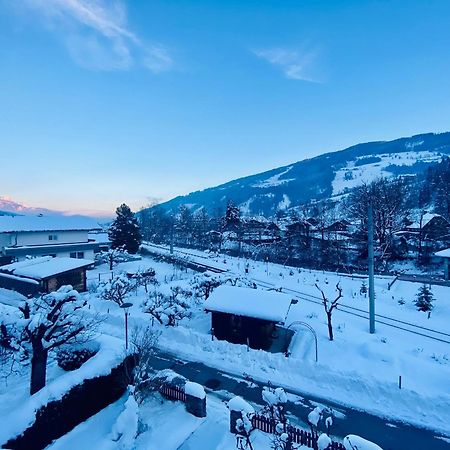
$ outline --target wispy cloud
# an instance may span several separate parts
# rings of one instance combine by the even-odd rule
[[[122,0],[23,0],[22,4],[26,12],[37,13],[36,17],[42,20],[54,30],[66,45],[71,56],[78,64],[86,68],[97,70],[126,70],[135,65],[142,65],[152,72],[159,73],[172,69],[174,64],[171,54],[165,47],[159,44],[148,44],[133,32],[128,23],[126,7]]]
[[[320,78],[314,74],[317,57],[317,51],[313,50],[295,50],[283,48],[270,48],[266,49],[252,51],[256,56],[275,66],[280,68],[286,78],[294,80],[299,80],[311,82],[321,82]]]

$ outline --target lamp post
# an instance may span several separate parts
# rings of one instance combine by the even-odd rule
[[[133,304],[128,302],[121,304],[120,307],[124,310],[125,316],[125,336],[126,346],[126,350],[128,350],[128,320],[129,308],[133,306]]]

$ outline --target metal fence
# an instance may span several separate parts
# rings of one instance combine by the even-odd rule
[[[318,435],[298,428],[287,424],[286,431],[292,439],[294,443],[303,445],[312,448],[317,448],[317,441]],[[275,434],[277,423],[272,419],[256,414],[252,416],[252,425],[257,429],[266,433]],[[333,441],[331,445],[326,450],[345,450],[344,444]]]

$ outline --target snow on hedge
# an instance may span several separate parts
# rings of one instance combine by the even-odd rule
[[[197,383],[188,381],[185,385],[185,394],[201,399],[204,399],[206,396],[205,390],[204,390],[203,386]]]
[[[100,346],[100,351],[78,369],[74,371],[65,373],[50,383],[38,392],[19,405],[17,408],[11,410],[6,416],[2,417],[2,425],[0,428],[0,443],[5,443],[10,439],[19,435],[35,422],[36,416],[36,412],[42,407],[52,401],[59,400],[75,386],[83,383],[84,380],[91,379],[110,374],[112,369],[118,366],[124,360],[123,345],[123,340],[105,335],[101,335],[96,339]]]
[[[352,450],[356,449],[361,450],[381,450],[383,449],[376,444],[356,435],[348,435],[343,439],[344,446],[346,450]]]
[[[241,397],[239,396],[235,396],[235,397],[231,399],[228,403],[228,408],[232,411],[243,412],[247,414],[251,414],[255,412],[253,407]]]

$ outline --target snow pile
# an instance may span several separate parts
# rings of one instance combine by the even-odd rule
[[[329,436],[324,433],[322,433],[319,437],[317,442],[318,448],[318,450],[326,450],[332,443],[331,438],[330,440]]]
[[[112,440],[118,443],[118,449],[128,450],[133,448],[136,437],[138,433],[139,413],[139,407],[133,395],[134,388],[129,385],[129,396],[125,404],[125,408],[118,417],[113,427],[112,434]]]
[[[76,216],[0,216],[0,233],[15,232],[38,231],[84,231],[99,230],[101,229],[97,222],[88,218]]]
[[[185,394],[201,399],[205,399],[206,395],[204,388],[200,384],[193,382],[188,381],[185,385]]]
[[[352,450],[356,449],[361,450],[382,450],[382,448],[375,444],[371,442],[356,435],[348,435],[343,439],[344,446],[346,450]]]
[[[4,443],[20,434],[35,422],[36,418],[36,412],[42,407],[52,401],[59,400],[76,385],[82,384],[85,380],[107,375],[123,361],[123,341],[110,336],[102,335],[96,339],[100,346],[100,350],[95,356],[90,359],[77,370],[65,373],[22,403],[16,408],[11,409],[9,413],[2,418],[2,425],[0,428],[0,443]]]
[[[246,414],[251,414],[255,412],[253,407],[241,397],[240,396],[236,396],[230,400],[227,405],[230,411],[233,411],[242,412]]]

